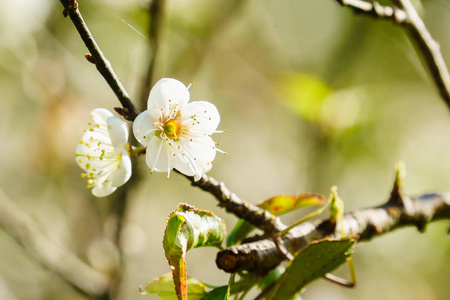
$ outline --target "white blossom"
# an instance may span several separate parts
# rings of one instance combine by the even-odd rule
[[[167,179],[170,175],[170,171],[174,168],[185,175],[194,176],[194,180],[199,180],[205,172],[210,170],[217,151],[224,152],[216,148],[217,144],[212,140],[211,135],[215,133],[220,120],[220,116],[215,105],[205,101],[197,101],[189,103],[190,97],[189,88],[179,81],[171,78],[163,78],[157,82],[150,92],[148,103],[148,109],[140,114],[133,123],[133,131],[136,138],[140,143],[147,147],[146,154],[146,162],[151,171],[162,172],[167,172]]]
[[[111,194],[120,186],[127,182],[131,175],[131,160],[128,152],[125,148],[128,140],[128,131],[127,124],[107,110],[102,108],[97,108],[91,112],[91,117],[94,121],[89,123],[90,128],[84,134],[76,149],[76,160],[79,165],[85,172],[80,175],[88,179],[88,188],[92,188],[93,195],[99,197],[104,197]]]

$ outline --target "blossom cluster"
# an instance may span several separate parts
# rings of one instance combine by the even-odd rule
[[[211,169],[216,152],[222,152],[210,136],[214,133],[223,131],[216,131],[220,121],[219,112],[213,104],[205,101],[197,101],[189,103],[190,97],[189,89],[192,83],[187,87],[179,81],[171,78],[163,78],[157,82],[150,92],[147,110],[138,115],[133,124],[133,132],[135,137],[145,148],[146,163],[152,172],[166,172],[168,179],[172,168],[188,176],[193,176],[195,181],[199,180],[203,175]],[[90,112],[93,122],[89,123],[90,128],[86,131],[76,149],[76,161],[85,172],[81,176],[88,178],[88,188],[92,188],[92,193],[98,197],[103,197],[112,193],[120,186],[127,182],[131,175],[131,158],[134,149],[128,142],[128,128],[126,123],[105,109],[99,108]]]

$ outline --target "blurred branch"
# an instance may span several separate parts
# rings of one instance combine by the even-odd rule
[[[24,212],[19,208],[0,190],[0,227],[9,235],[21,246],[29,252],[39,264],[57,275],[83,294],[100,299],[107,293],[109,285],[109,278],[93,269],[78,258],[75,254],[64,248],[55,244],[50,240],[38,229],[38,225]]]
[[[391,20],[398,24],[402,23],[406,21],[406,13],[402,10],[394,7],[394,8],[387,6],[383,6],[376,1],[372,3],[361,0],[336,0],[340,5],[344,7],[348,7],[356,13],[361,14],[365,14],[375,18]]]
[[[440,50],[440,46],[432,37],[410,0],[392,0],[396,5],[405,10],[408,20],[404,24],[417,44],[424,58],[433,79],[439,91],[441,96],[448,106],[450,107],[450,75]]]
[[[96,65],[97,69],[105,79],[121,103],[124,108],[116,110],[126,119],[132,121],[139,113],[139,112],[130,99],[129,95],[123,87],[119,79],[115,73],[110,63],[106,58],[101,50],[98,46],[84,21],[80,12],[78,9],[78,3],[74,0],[60,0],[65,9],[63,13],[65,17],[69,16],[75,26],[86,46],[91,54],[86,56],[88,60]]]
[[[372,3],[360,0],[335,0],[342,6],[348,7],[356,13],[368,15],[377,18],[390,20],[396,24],[405,26],[409,31],[413,39],[417,44],[434,82],[442,98],[450,109],[450,75],[448,69],[441,53],[439,44],[434,40],[410,0],[392,0],[396,7],[382,6],[376,1]]]
[[[415,226],[423,232],[427,224],[434,221],[445,219],[450,219],[450,192],[445,193],[425,194],[415,198],[403,197],[401,201],[389,201],[385,204],[380,206],[347,213],[344,215],[343,228],[347,237],[359,237],[359,241],[366,241],[399,228],[409,226]],[[254,242],[230,247],[218,253],[216,263],[219,268],[232,273],[244,270],[258,270],[263,271],[277,267],[286,257],[279,251],[272,238],[265,238]],[[292,253],[296,253],[313,241],[328,238],[342,238],[341,234],[335,231],[335,226],[328,220],[319,220],[314,222],[306,222],[292,229],[285,235],[281,237],[283,245]]]
[[[263,230],[266,235],[270,236],[281,231],[287,227],[281,222],[280,218],[275,216],[267,211],[262,209],[257,206],[241,200],[236,194],[232,193],[228,190],[223,182],[220,182],[211,177],[204,175],[200,180],[196,181],[192,177],[183,175],[190,180],[192,185],[198,187],[207,192],[211,193],[219,202],[219,206],[224,208],[229,212],[234,214],[239,218],[243,219],[262,230]]]
[[[157,55],[158,55],[160,40],[163,15],[165,4],[165,0],[150,0],[147,10],[150,18],[148,31],[149,33],[149,47],[151,51],[150,60],[145,76],[142,81],[140,91],[139,101],[140,107],[146,107],[146,103],[154,80],[154,75]]]

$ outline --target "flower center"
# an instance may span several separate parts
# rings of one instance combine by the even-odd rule
[[[168,138],[173,140],[177,139],[179,134],[180,128],[180,124],[173,119],[169,119],[163,126],[163,130],[165,134]]]

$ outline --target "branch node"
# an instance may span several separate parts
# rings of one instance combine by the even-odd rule
[[[68,6],[69,10],[74,11],[77,9],[78,9],[78,4],[76,0],[68,0]]]
[[[88,62],[93,63],[91,64],[96,64],[94,57],[93,58],[92,54],[88,53],[87,52],[84,56]]]
[[[405,166],[403,162],[399,161],[395,166],[396,172],[395,178],[392,190],[390,194],[390,197],[388,201],[388,204],[395,205],[405,206],[405,200],[403,196],[404,183],[406,174]]]
[[[273,240],[277,249],[280,253],[286,260],[291,261],[295,258],[284,245],[284,241],[280,238],[280,234],[278,233],[274,235]]]
[[[426,231],[426,227],[429,221],[426,217],[424,217],[414,223],[415,226],[418,230],[420,233],[424,233]]]
[[[381,4],[379,2],[375,1],[373,3],[373,10],[375,11],[376,15],[383,15],[385,14],[385,10]]]
[[[114,110],[120,115],[124,117],[124,119],[128,120],[132,120],[135,118],[133,118],[131,113],[129,109],[130,108],[125,107],[121,108],[119,107],[115,107]]]
[[[397,7],[394,7],[393,10],[393,17],[392,19],[394,23],[398,25],[402,24],[407,23],[408,19],[405,11]]]

